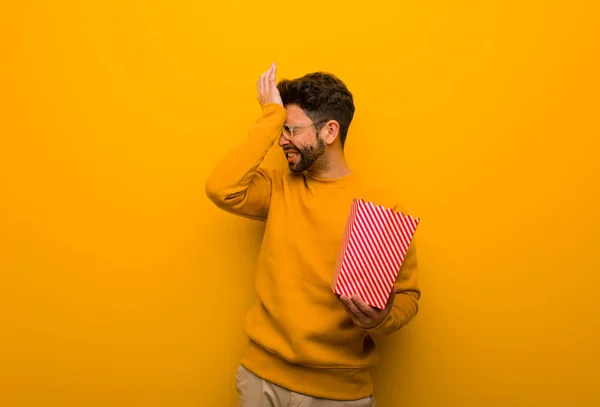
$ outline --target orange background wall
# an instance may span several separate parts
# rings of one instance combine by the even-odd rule
[[[234,374],[244,343],[242,319],[253,298],[253,273],[262,225],[221,213],[204,197],[204,180],[220,156],[242,137],[259,112],[254,81],[275,60],[282,78],[324,69],[342,77],[356,96],[357,114],[348,139],[347,154],[352,167],[401,192],[412,211],[423,219],[419,237],[423,297],[419,316],[405,330],[383,341],[383,361],[376,373],[379,406],[464,407],[600,406],[600,310],[600,217],[598,7],[589,2],[523,1],[320,2],[244,2],[76,1],[1,3],[0,14],[0,406],[235,406]],[[282,154],[275,148],[267,162],[283,166]]]

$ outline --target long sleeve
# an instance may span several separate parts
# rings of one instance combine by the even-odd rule
[[[395,283],[397,291],[392,308],[384,320],[377,326],[366,330],[367,332],[379,335],[388,335],[395,332],[410,322],[415,317],[418,312],[418,304],[421,294],[417,280],[418,264],[414,239],[408,250]]]
[[[242,216],[254,219],[262,220],[267,217],[270,203],[272,184],[272,172],[261,167],[267,153],[278,138],[287,115],[286,110],[278,104],[271,103],[264,106],[260,118],[250,127],[248,136],[244,142],[233,148],[221,159],[207,179],[205,187],[205,191],[209,199],[219,207],[229,212]]]

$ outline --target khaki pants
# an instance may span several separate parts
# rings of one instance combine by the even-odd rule
[[[258,377],[240,365],[238,371],[236,379],[236,385],[238,393],[238,407],[377,407],[374,395],[359,400],[347,401],[332,400],[317,398],[293,392],[285,389]]]

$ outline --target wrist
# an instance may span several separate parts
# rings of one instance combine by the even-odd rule
[[[270,102],[263,103],[260,108],[264,111],[271,110],[277,110],[281,111],[281,110],[285,111],[285,110],[284,106],[280,103],[274,101],[270,101]]]

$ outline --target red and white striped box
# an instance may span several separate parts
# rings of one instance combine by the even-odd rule
[[[333,290],[336,294],[349,296],[356,293],[365,303],[380,309],[384,309],[417,227],[421,219],[359,199],[353,199],[336,265],[335,274],[333,282]]]

